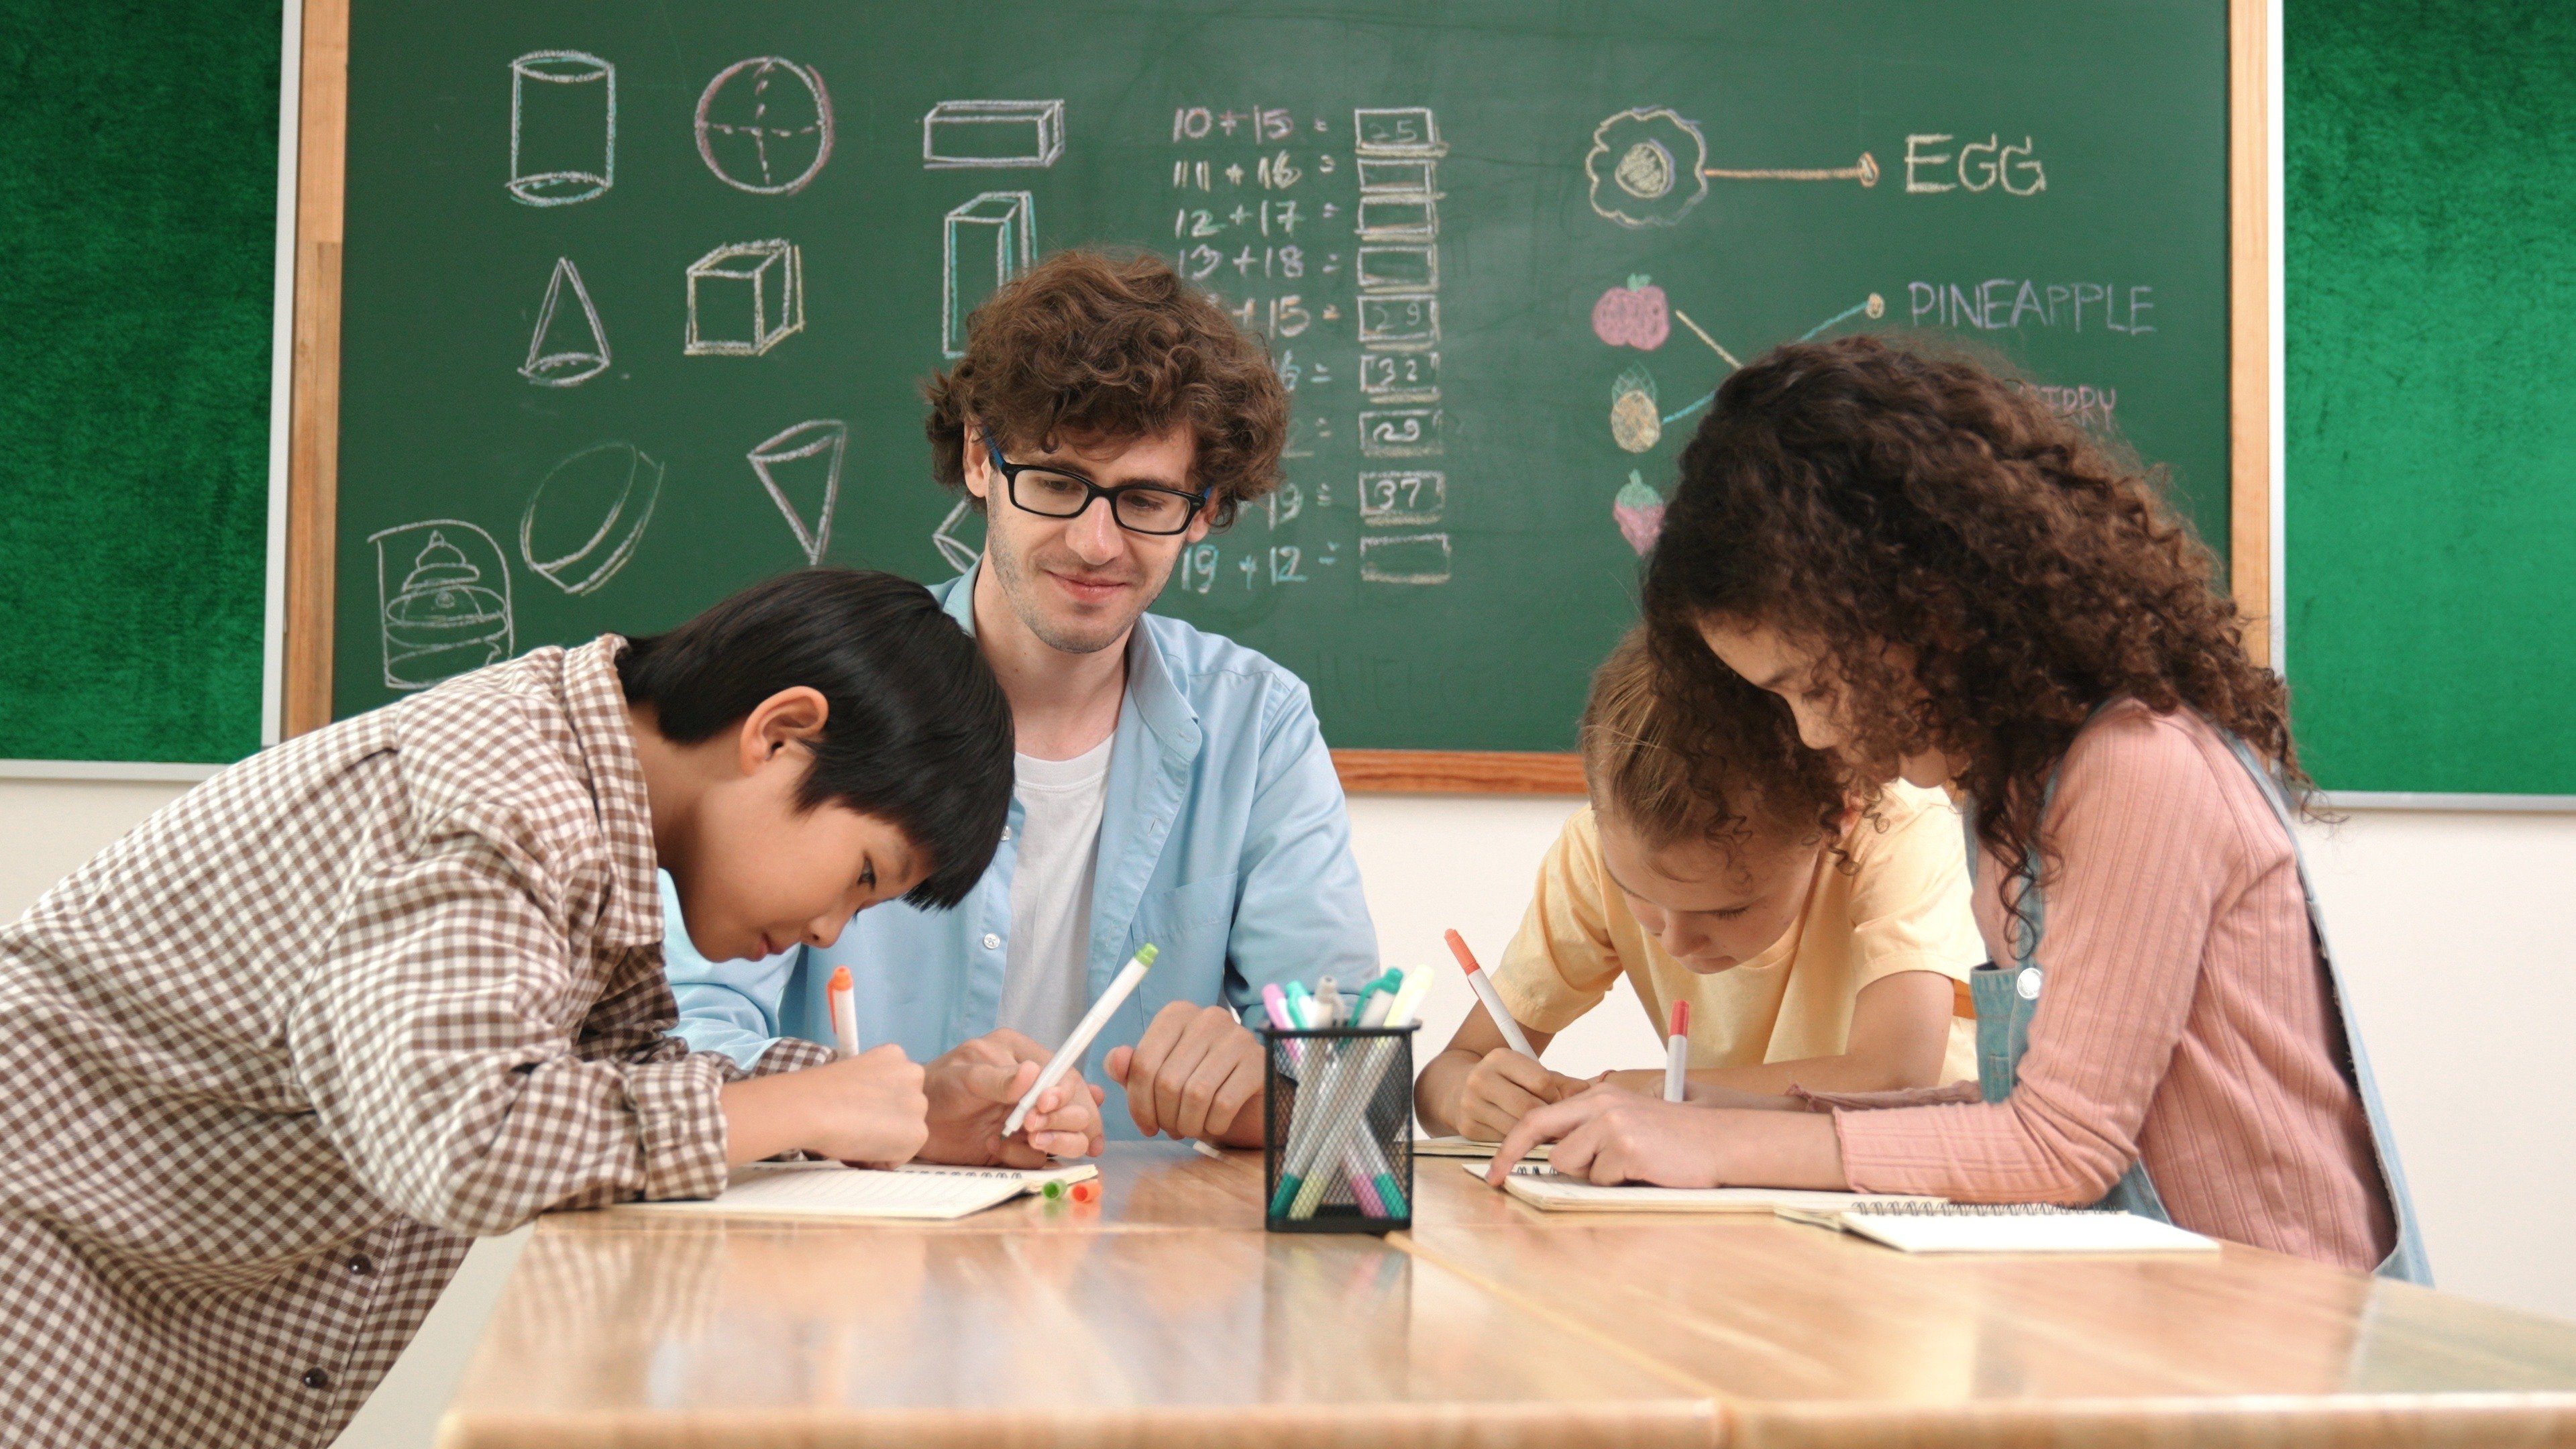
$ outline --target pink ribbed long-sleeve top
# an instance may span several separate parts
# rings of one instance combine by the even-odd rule
[[[2131,701],[2106,710],[2080,733],[2063,762],[2043,828],[2052,861],[2043,876],[2045,921],[2036,959],[2047,975],[2013,1093],[2002,1103],[1911,1106],[1834,1114],[1847,1176],[1856,1190],[1937,1194],[1967,1201],[2092,1202],[2107,1192],[2133,1158],[2142,1159],[2173,1221],[2215,1236],[2368,1271],[2385,1257],[2395,1238],[2361,1103],[2342,1073],[2343,1031],[2311,932],[2291,840],[2223,739],[2194,713],[2159,714]],[[1974,902],[1979,926],[1997,963],[2014,961],[1999,890],[2005,871],[1990,853],[1981,860]]]

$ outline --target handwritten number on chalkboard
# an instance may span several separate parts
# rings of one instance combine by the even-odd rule
[[[1185,591],[1205,595],[1211,590],[1215,581],[1220,552],[1215,544],[1202,543],[1192,547],[1182,558],[1180,587]]]

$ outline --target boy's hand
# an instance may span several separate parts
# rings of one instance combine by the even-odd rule
[[[900,1047],[888,1043],[854,1058],[787,1073],[733,1082],[723,1087],[722,1106],[728,1129],[728,1162],[736,1166],[796,1148],[855,1163],[892,1163],[910,1160],[925,1142],[927,1105],[922,1067],[909,1061]]]
[[[1535,1109],[1558,1102],[1585,1090],[1591,1083],[1553,1071],[1541,1063],[1510,1048],[1496,1048],[1479,1060],[1461,1086],[1458,1103],[1451,1116],[1457,1134],[1475,1141],[1501,1141],[1523,1117]]]
[[[1013,1107],[1036,1081],[1052,1053],[1021,1033],[1004,1029],[961,1044],[927,1065],[928,1139],[920,1154],[925,1161],[1029,1168],[1043,1166],[1050,1156],[1097,1156],[1104,1144],[1098,1105],[1106,1093],[1083,1082],[1078,1071],[1069,1071],[1035,1102],[1019,1133],[1005,1141],[1000,1132]]]
[[[1103,1062],[1107,1074],[1126,1088],[1131,1115],[1140,1132],[1247,1146],[1260,1142],[1264,1053],[1262,1044],[1227,1007],[1173,1002],[1156,1015],[1135,1047],[1115,1047]]]

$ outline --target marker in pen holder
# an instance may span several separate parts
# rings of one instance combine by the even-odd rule
[[[1264,1172],[1267,1229],[1280,1232],[1384,1232],[1409,1227],[1414,1189],[1411,1152],[1414,1023],[1400,1027],[1288,1029],[1264,1028],[1266,1113]]]

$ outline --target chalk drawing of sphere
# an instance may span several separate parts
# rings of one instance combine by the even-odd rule
[[[717,75],[703,91],[696,110],[695,133],[699,155],[716,178],[741,191],[763,195],[793,195],[810,183],[828,161],[833,145],[833,111],[824,81],[818,71],[778,57],[757,57],[735,63]]]
[[[1697,125],[1664,107],[1630,109],[1613,115],[1597,125],[1585,161],[1591,205],[1597,214],[1628,228],[1673,224],[1706,195],[1706,146]]]

